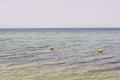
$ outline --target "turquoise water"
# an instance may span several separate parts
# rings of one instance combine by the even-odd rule
[[[76,30],[78,29],[72,30],[65,30],[67,29],[61,30],[63,29],[51,30],[28,30],[14,30],[10,31],[9,29],[7,30],[0,30],[0,80],[119,80],[120,78],[120,31],[118,30],[89,30]],[[103,54],[98,54],[98,49],[103,49]],[[52,46],[54,46],[55,50],[53,52],[48,49]]]

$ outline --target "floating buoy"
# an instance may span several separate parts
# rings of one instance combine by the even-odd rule
[[[49,50],[54,51],[54,47],[53,46],[49,48],[51,49]]]
[[[102,48],[101,50],[100,48],[98,51],[99,54],[102,54],[103,52]]]

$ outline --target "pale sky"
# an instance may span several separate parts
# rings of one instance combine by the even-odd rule
[[[11,27],[21,28],[22,27],[30,27],[28,28],[35,27],[57,27],[120,27],[120,0],[0,0],[0,28]]]

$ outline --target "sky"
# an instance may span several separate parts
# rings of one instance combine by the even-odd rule
[[[102,27],[120,27],[120,0],[0,0],[0,28],[24,28],[22,27],[31,28],[35,28],[33,27],[40,28],[49,28],[56,27],[54,28],[63,27]]]

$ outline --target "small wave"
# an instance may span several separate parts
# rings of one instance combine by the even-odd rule
[[[115,66],[117,67],[110,68],[100,69],[93,70],[89,70],[85,73],[95,74],[96,73],[103,73],[113,71],[119,71],[120,70],[120,66]]]
[[[116,61],[106,62],[109,64],[115,64],[120,63],[120,60]]]

